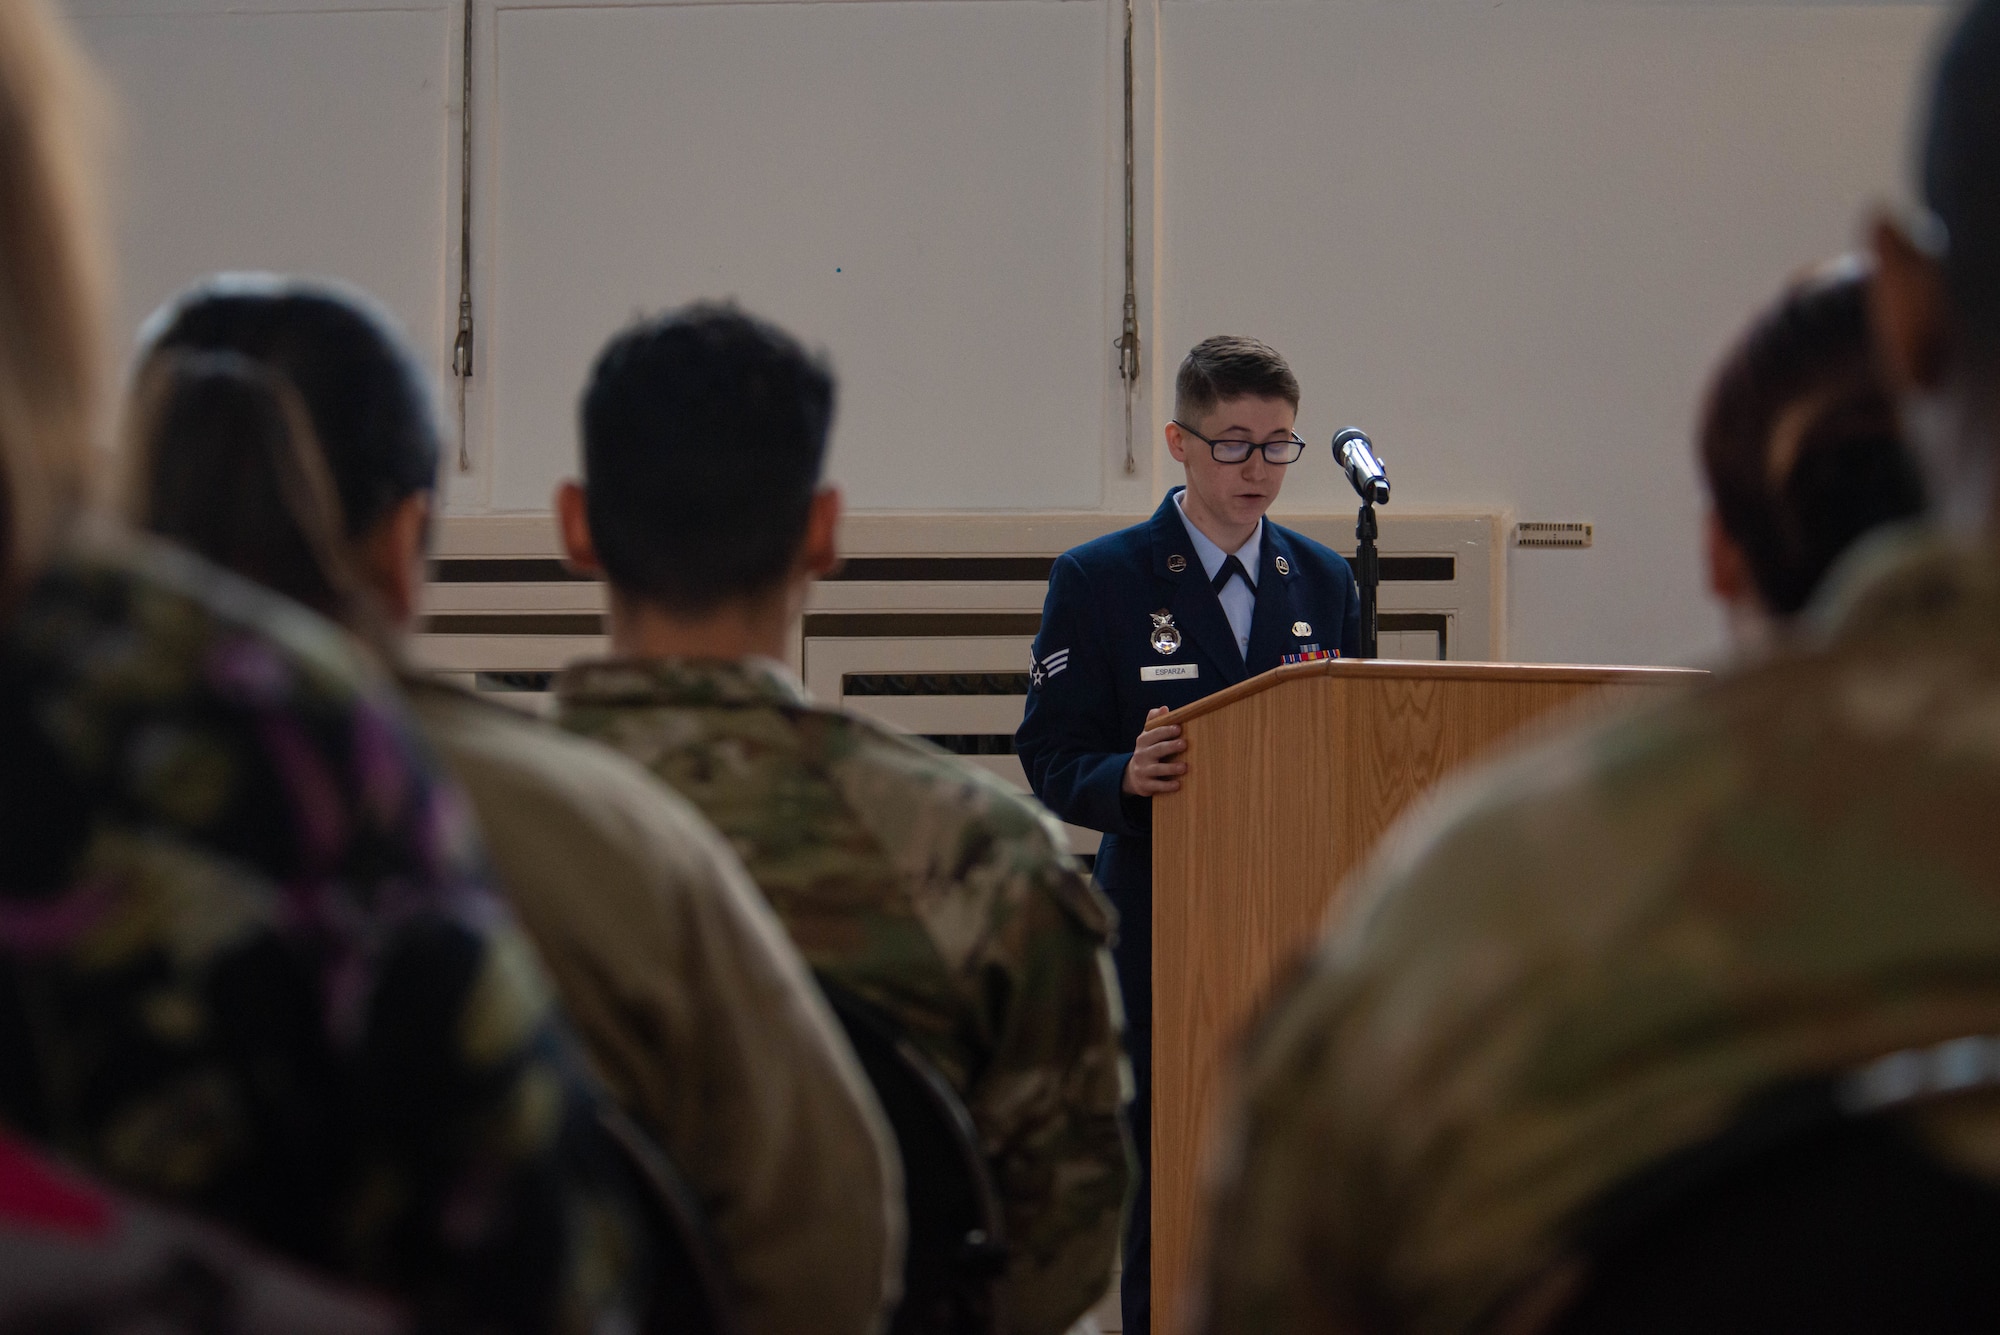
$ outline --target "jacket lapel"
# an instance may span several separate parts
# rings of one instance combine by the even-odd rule
[[[1290,586],[1297,573],[1297,562],[1268,518],[1263,529],[1257,586],[1247,657],[1247,671],[1253,675],[1279,666],[1282,655],[1290,651],[1295,638],[1289,629],[1294,615]],[[1281,558],[1287,568],[1282,572],[1277,568]],[[1332,640],[1338,645],[1337,628]]]
[[[1176,627],[1201,651],[1202,657],[1227,685],[1246,679],[1246,668],[1225,615],[1197,556],[1174,498],[1180,488],[1172,488],[1150,522],[1153,571],[1162,606],[1172,613]]]

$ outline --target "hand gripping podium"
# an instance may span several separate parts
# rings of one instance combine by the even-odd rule
[[[1206,1137],[1222,1071],[1246,1021],[1266,999],[1275,974],[1311,945],[1337,888],[1400,813],[1438,778],[1538,720],[1627,705],[1688,685],[1706,674],[1676,669],[1324,659],[1280,667],[1177,710],[1164,721],[1182,725],[1189,769],[1178,792],[1153,799],[1153,1300],[1156,1330],[1174,1332],[1195,1251]]]

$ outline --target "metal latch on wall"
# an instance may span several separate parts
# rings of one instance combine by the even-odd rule
[[[473,108],[473,0],[464,0],[462,19],[460,207],[460,288],[457,332],[452,349],[452,370],[457,382],[456,395],[459,472],[471,472],[467,426],[466,395],[474,364],[474,323],[471,284]]]

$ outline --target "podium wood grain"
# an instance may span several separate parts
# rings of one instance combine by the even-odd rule
[[[1310,945],[1327,913],[1335,889],[1411,802],[1447,772],[1549,722],[1622,705],[1687,684],[1704,674],[1668,669],[1335,660],[1284,666],[1176,711],[1168,720],[1182,725],[1189,767],[1180,792],[1154,799],[1153,1294],[1157,1330],[1178,1333],[1179,1307],[1198,1247],[1199,1206],[1207,1136],[1225,1062],[1245,1023],[1266,998],[1274,977]]]

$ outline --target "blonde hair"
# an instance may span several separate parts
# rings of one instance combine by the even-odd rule
[[[18,588],[42,562],[66,522],[82,505],[89,480],[94,406],[98,387],[102,300],[106,282],[97,191],[102,103],[96,78],[61,20],[45,0],[0,0],[0,597]]]

